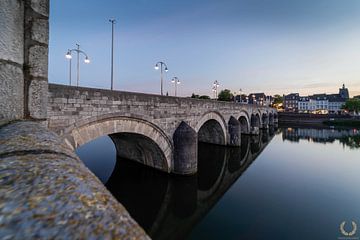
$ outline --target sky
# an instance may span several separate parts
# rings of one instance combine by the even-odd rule
[[[189,96],[193,93],[203,95],[212,95],[212,85],[216,79],[220,84],[219,90],[227,88],[236,93],[245,93],[264,92],[270,95],[298,92],[302,95],[318,93],[337,93],[343,83],[348,87],[351,95],[360,95],[360,0],[180,0],[52,0],[50,10],[49,79],[50,83],[69,84],[69,62],[65,57],[67,50],[74,48],[76,43],[80,44],[80,48],[89,56],[91,63],[85,64],[81,55],[80,72],[80,86],[110,89],[111,32],[110,18],[116,19],[114,57],[114,89],[119,90],[160,94],[160,72],[153,69],[157,61],[164,61],[168,66],[169,70],[164,81],[164,93],[174,94],[174,86],[170,80],[176,76],[182,81],[178,88],[178,96]],[[76,83],[76,55],[73,55],[72,82]]]

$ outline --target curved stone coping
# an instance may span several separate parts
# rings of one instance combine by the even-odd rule
[[[150,239],[140,227],[130,216],[122,205],[115,200],[102,184],[81,161],[54,133],[50,132],[35,122],[17,122],[0,127],[0,239],[131,239]]]

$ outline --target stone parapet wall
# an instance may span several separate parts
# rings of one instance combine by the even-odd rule
[[[0,24],[1,28],[0,35],[0,120],[8,120],[19,119],[24,116],[24,77],[23,73],[24,53],[24,1],[16,0],[0,0]]]
[[[222,117],[225,126],[232,115],[237,119],[242,111],[250,114],[263,111],[273,111],[273,109],[266,107],[255,106],[244,104],[235,104],[231,102],[221,102],[217,101],[154,95],[149,94],[126,92],[114,91],[98,89],[49,84],[49,100],[48,108],[49,128],[60,134],[64,134],[68,131],[77,126],[83,125],[90,121],[95,121],[106,117],[123,116],[131,117],[146,120],[158,126],[171,138],[178,125],[183,121],[196,130],[202,116],[210,112],[218,112]]]
[[[24,69],[25,101],[25,117],[36,119],[46,119],[47,115],[47,103],[48,81],[48,52],[49,30],[49,0],[25,0],[25,19],[24,46]]]
[[[32,122],[19,122],[0,126],[0,216],[0,239],[149,239],[145,233],[129,215],[122,205],[108,192],[102,184],[56,134],[48,131],[39,124]]]
[[[11,120],[27,118],[46,120],[48,68],[48,44],[49,28],[48,24],[49,14],[49,0],[0,0],[0,27],[1,25],[0,37],[0,120]]]

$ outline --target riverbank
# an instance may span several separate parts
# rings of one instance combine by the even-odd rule
[[[296,113],[292,113],[278,112],[279,120],[279,125],[286,126],[300,126],[323,127],[329,126],[344,127],[356,127],[360,128],[360,119],[355,119],[350,116],[346,115],[330,115],[316,114]]]

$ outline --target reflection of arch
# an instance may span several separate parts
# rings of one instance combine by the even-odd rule
[[[250,150],[250,137],[248,136],[243,136],[241,142],[242,140],[241,151],[241,159],[242,165],[248,157]]]
[[[213,188],[216,182],[220,179],[225,163],[225,148],[220,146],[213,146],[209,147],[209,144],[203,143],[199,143],[198,148],[199,153],[198,155],[199,159],[198,166],[198,186],[199,190],[203,191],[207,191]]]
[[[199,143],[199,161],[197,177],[198,179],[198,197],[199,201],[204,201],[212,197],[214,193],[216,193],[222,182],[223,178],[226,173],[227,159],[227,152],[225,147],[219,146],[210,146],[205,143]]]
[[[257,154],[260,150],[261,149],[261,145],[260,136],[252,136],[251,139],[250,148],[252,156],[253,155]]]
[[[227,150],[229,154],[228,154],[227,159],[228,165],[227,163],[227,168],[229,172],[229,173],[233,173],[240,169],[241,165],[241,147],[237,147],[239,148],[228,148]]]
[[[64,136],[65,142],[74,149],[88,142],[101,136],[108,135],[116,133],[130,133],[135,134],[142,135],[153,141],[161,150],[166,160],[165,166],[162,170],[169,172],[172,170],[172,146],[171,142],[167,137],[163,131],[155,125],[151,123],[141,119],[126,117],[115,117],[113,118],[107,118],[99,120],[95,120],[94,122],[89,122],[81,126],[76,127]]]
[[[227,141],[227,129],[226,124],[224,119],[219,113],[215,112],[209,112],[202,116],[202,117],[195,127],[195,131],[198,133],[198,137],[199,141],[216,144],[222,145],[226,145]]]
[[[169,178],[160,172],[146,167],[141,167],[139,163],[125,159],[118,158],[116,162],[115,168],[111,176],[105,185],[112,194],[126,209],[131,215],[150,236],[155,229],[156,232],[156,223],[162,220],[165,211],[167,211],[170,185]],[[148,181],[150,177],[151,175],[151,181]]]

